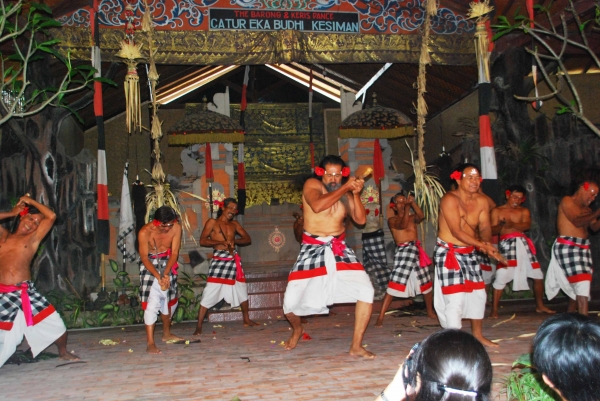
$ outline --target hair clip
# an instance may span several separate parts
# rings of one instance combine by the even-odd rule
[[[477,391],[456,389],[442,384],[438,384],[438,389],[447,393],[453,394],[457,394],[465,396],[477,397],[478,393]]]
[[[462,177],[462,172],[458,171],[454,171],[450,176],[451,179],[456,180],[460,180]]]
[[[343,177],[348,177],[350,174],[350,168],[348,167],[343,167],[341,172]]]
[[[152,222],[152,224],[156,227],[160,226],[161,224],[161,222],[155,219]]]
[[[315,171],[314,171],[317,176],[322,177],[325,173],[325,172],[324,168],[317,166],[316,168],[315,166]]]
[[[588,183],[587,181],[583,183],[583,186],[584,190],[588,191],[590,186],[589,181]]]
[[[222,201],[216,200],[212,202],[214,203],[213,204],[219,207],[219,208],[223,208],[224,204]]]
[[[29,213],[29,209],[28,207],[24,207],[20,213],[19,214],[20,217],[22,217]]]

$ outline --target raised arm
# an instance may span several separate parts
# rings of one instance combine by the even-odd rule
[[[366,224],[366,214],[364,206],[360,199],[360,194],[364,186],[364,179],[354,179],[351,187],[352,189],[352,193],[349,197],[351,198],[349,203],[350,207],[350,215],[352,219],[356,224],[361,225]]]
[[[21,197],[19,202],[24,204],[33,206],[39,210],[44,217],[41,221],[37,229],[33,234],[33,238],[35,242],[39,243],[48,233],[51,229],[56,219],[56,215],[51,209],[26,195]]]
[[[319,213],[330,208],[344,196],[349,192],[353,191],[355,186],[353,183],[357,181],[355,177],[350,177],[346,183],[336,190],[331,192],[322,193],[322,184],[319,180],[312,178],[308,179],[304,185],[303,190],[304,199],[315,213]]]
[[[249,235],[243,227],[238,222],[234,222],[236,233],[239,237],[234,240],[235,245],[239,245],[241,246],[246,245],[250,245],[251,243],[251,239]]]
[[[574,203],[570,196],[566,196],[568,197],[564,197],[559,206],[560,209],[568,220],[576,227],[582,228],[583,227],[587,227],[595,220],[600,216],[600,209],[593,212],[591,211],[580,212],[578,207]]]
[[[412,195],[409,194],[408,198],[408,202],[412,208],[415,214],[414,216],[414,220],[415,224],[418,224],[422,222],[425,218],[424,213],[420,207],[418,205],[415,199]]]

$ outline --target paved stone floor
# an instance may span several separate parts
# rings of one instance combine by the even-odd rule
[[[69,349],[80,355],[85,362],[64,365],[64,361],[53,359],[30,364],[6,365],[0,369],[3,400],[230,400],[237,396],[241,400],[373,400],[392,378],[411,346],[439,328],[438,323],[424,317],[387,315],[383,328],[375,329],[373,316],[364,341],[368,349],[377,354],[376,360],[354,359],[347,354],[353,328],[353,315],[343,313],[334,316],[311,318],[305,329],[312,339],[300,341],[296,350],[286,352],[280,344],[289,337],[289,326],[282,316],[274,316],[257,327],[244,328],[240,322],[206,323],[200,343],[185,345],[161,345],[164,354],[157,356],[145,354],[144,327],[113,328],[69,332]],[[511,363],[521,354],[529,351],[533,333],[546,316],[534,313],[531,301],[504,303],[499,320],[484,320],[484,333],[488,338],[499,341],[500,348],[489,350],[494,369],[494,399],[504,400],[500,390],[503,377],[509,372]],[[182,336],[191,336],[195,322],[174,325],[173,332]],[[120,343],[112,347],[99,344],[101,339],[111,339]],[[566,304],[554,305],[558,310],[566,310]],[[515,318],[494,327],[493,325],[510,318],[515,313]],[[598,310],[598,304],[592,304],[591,310]]]

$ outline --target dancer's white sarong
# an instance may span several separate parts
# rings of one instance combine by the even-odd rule
[[[293,313],[298,316],[303,316],[317,314],[325,314],[329,312],[328,305],[339,303],[353,303],[360,301],[373,303],[374,290],[369,277],[351,249],[346,247],[344,236],[336,237],[318,237],[304,232],[302,248],[292,271],[289,276],[283,304],[284,313]]]
[[[233,307],[238,307],[243,302],[248,300],[247,286],[239,255],[236,251],[233,256],[227,250],[215,250],[212,259],[207,280],[207,283],[202,296],[201,305],[209,309],[223,299]]]
[[[559,236],[553,245],[552,250],[552,257],[546,274],[545,291],[548,299],[554,298],[562,288],[564,293],[575,301],[577,296],[586,296],[590,300],[590,287],[593,271],[589,239],[563,236]]]
[[[504,257],[509,261],[508,266],[498,267],[496,271],[496,277],[493,284],[494,289],[502,291],[507,284],[513,281],[512,291],[522,291],[529,290],[527,278],[538,279],[543,279],[543,273],[538,263],[536,268],[532,265],[530,252],[528,252],[528,244],[524,238],[515,238],[511,244],[505,244],[510,247],[515,247],[509,252],[502,252]],[[509,259],[509,255],[514,255],[516,259]],[[501,249],[504,250],[504,243]],[[510,263],[514,260],[517,263]]]

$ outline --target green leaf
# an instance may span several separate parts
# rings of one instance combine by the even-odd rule
[[[47,5],[38,3],[32,3],[34,2],[30,3],[30,12],[32,12],[35,10],[37,10],[45,12],[51,15],[52,15],[52,11],[51,10]]]
[[[103,306],[101,310],[106,311],[112,311],[114,308],[115,307],[111,304],[107,304]]]
[[[12,60],[20,62],[23,62],[23,58],[17,53],[15,53],[5,58],[8,60]]]
[[[113,281],[116,287],[121,287],[123,284],[121,279],[117,278],[113,279]]]
[[[119,312],[120,308],[119,306],[115,305],[113,307],[113,312]]]
[[[115,82],[110,79],[102,77],[96,77],[98,78],[94,78],[93,81],[101,82],[102,83],[117,87],[118,86]]]
[[[175,313],[174,320],[178,323],[180,323],[183,319],[183,317],[185,312],[184,308],[177,308],[177,310]]]
[[[512,366],[513,367],[520,365],[527,367],[532,367],[531,355],[530,353],[526,353],[519,356],[515,361]]]
[[[39,46],[43,46],[46,47],[52,46],[61,42],[61,40],[59,39],[51,39],[53,40],[46,41],[39,44]]]
[[[128,276],[128,272],[124,271],[121,271],[117,273],[117,277],[126,276]]]
[[[181,305],[185,306],[189,305],[190,302],[186,297],[182,296],[178,300]]]
[[[116,273],[119,269],[119,267],[116,261],[111,259],[109,261],[112,271]]]

